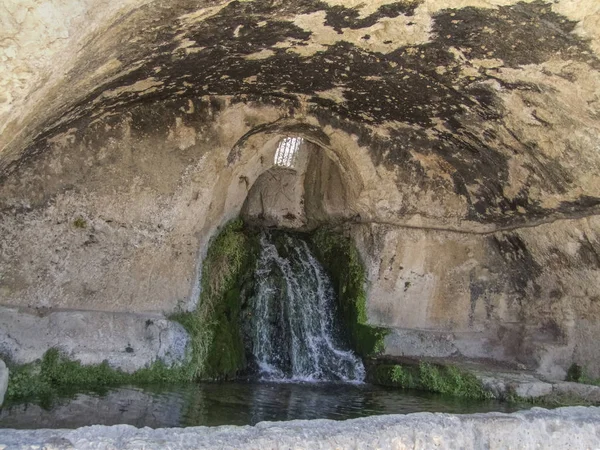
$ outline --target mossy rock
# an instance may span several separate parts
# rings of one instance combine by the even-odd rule
[[[473,399],[491,399],[493,394],[485,390],[481,382],[476,376],[469,372],[452,365],[433,364],[424,362],[416,364],[386,363],[372,362],[368,366],[368,380],[375,384],[406,389],[411,389]]]
[[[336,293],[337,307],[344,326],[343,330],[353,349],[363,358],[379,354],[384,350],[384,339],[388,332],[386,328],[370,326],[367,322],[367,316],[366,303],[367,299],[365,287],[366,279],[366,272],[360,256],[351,239],[331,230],[322,228],[311,235],[310,241],[312,249],[331,277]]]
[[[240,299],[241,293],[239,287],[233,287],[224,293],[222,302],[216,306],[214,315],[216,322],[214,326],[214,334],[211,347],[208,354],[206,362],[205,375],[211,379],[233,379],[240,371],[244,370],[247,364],[245,354],[245,348],[241,333],[240,312]]]
[[[234,378],[247,368],[246,347],[243,339],[244,331],[242,320],[244,295],[242,291],[252,285],[255,266],[260,250],[258,232],[245,227],[244,223],[239,219],[228,223],[210,243],[202,268],[202,290],[197,310],[173,314],[170,319],[180,322],[190,335],[191,346],[187,362],[181,366],[169,367],[159,362],[132,375],[110,367],[107,363],[85,366],[62,355],[55,349],[49,350],[40,362],[12,368],[7,395],[9,399],[37,396],[52,396],[63,386],[97,387],[124,384],[144,384],[148,383],[189,381],[207,379],[217,380]],[[349,239],[330,231],[322,230],[311,236],[311,243],[317,255],[330,274],[337,293],[337,306],[349,341],[360,356],[374,355],[381,350],[386,330],[366,325],[366,314],[365,271],[357,252]]]
[[[159,361],[146,368],[141,369],[134,373],[127,373],[111,367],[106,361],[100,364],[84,365],[77,361],[72,360],[55,348],[47,351],[40,360],[25,365],[10,365],[9,382],[6,397],[7,401],[28,398],[37,398],[43,401],[50,399],[62,393],[65,388],[80,387],[86,390],[103,388],[126,384],[142,385],[168,382],[173,383],[189,380],[189,369],[185,366],[176,366],[168,367]]]
[[[232,379],[246,368],[247,363],[245,354],[241,316],[241,286],[253,279],[255,265],[259,250],[258,237],[256,233],[246,228],[241,218],[228,223],[211,242],[203,263],[202,274],[202,287],[198,306],[195,311],[176,314],[170,318],[181,323],[191,336],[192,346],[189,367],[191,379]]]

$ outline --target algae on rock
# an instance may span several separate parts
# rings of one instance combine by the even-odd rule
[[[10,374],[6,396],[7,400],[36,397],[42,399],[51,398],[59,394],[64,387],[80,387],[86,389],[96,389],[125,384],[136,384],[140,385],[155,383],[184,381],[188,379],[188,372],[187,367],[182,365],[169,367],[160,361],[154,362],[151,366],[139,370],[133,373],[128,373],[111,367],[106,361],[100,364],[84,365],[79,362],[70,359],[56,348],[52,348],[45,353],[41,360],[18,366],[10,366]]]
[[[418,364],[376,364],[369,372],[369,381],[377,384],[405,389],[412,389],[474,399],[489,399],[493,397],[491,392],[485,390],[480,380],[473,374],[451,365],[444,365],[422,362]]]
[[[311,244],[319,259],[331,276],[337,296],[337,305],[347,336],[351,343],[354,350],[363,358],[381,353],[385,347],[383,342],[388,330],[384,328],[367,325],[367,310],[366,305],[367,297],[365,287],[365,269],[358,252],[350,239],[329,229],[321,228],[311,235]]]
[[[53,397],[65,386],[98,387],[114,386],[128,383],[141,384],[190,381],[202,379],[214,379],[231,378],[246,365],[244,347],[241,335],[240,312],[240,290],[248,275],[252,276],[255,253],[251,235],[243,232],[243,221],[237,219],[227,224],[212,242],[204,261],[202,273],[202,291],[197,310],[175,314],[169,318],[181,323],[190,335],[191,347],[187,363],[169,366],[160,361],[133,373],[127,373],[111,367],[107,362],[93,365],[85,365],[70,359],[55,348],[48,350],[40,361],[11,368],[6,399],[34,397]]]
[[[257,250],[256,243],[252,235],[244,230],[244,223],[240,218],[227,224],[211,243],[203,263],[200,299],[196,310],[174,314],[171,318],[182,324],[191,337],[192,348],[188,367],[190,379],[230,379],[246,367],[246,361],[240,316],[242,286],[252,279]]]

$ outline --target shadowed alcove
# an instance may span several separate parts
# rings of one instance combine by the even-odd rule
[[[284,228],[288,229],[311,230],[325,223],[336,223],[353,215],[352,206],[354,199],[348,199],[354,192],[342,175],[339,165],[330,158],[327,151],[317,144],[298,137],[280,139],[274,158],[274,165],[260,175],[250,189],[242,209],[242,217],[249,223],[259,226]],[[278,153],[287,139],[294,139],[298,144],[286,161]]]

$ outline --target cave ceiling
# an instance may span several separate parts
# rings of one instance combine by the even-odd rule
[[[469,201],[469,220],[509,224],[513,213],[537,219],[552,214],[585,214],[596,212],[600,203],[600,115],[600,69],[598,29],[600,13],[592,1],[426,1],[257,0],[221,2],[141,2],[90,35],[82,46],[62,60],[70,60],[61,76],[29,88],[41,96],[33,107],[24,100],[2,116],[0,166],[6,177],[23,161],[43,151],[46,140],[73,127],[80,128],[134,106],[173,99],[229,96],[232,102],[250,102],[288,106],[292,117],[301,113],[317,118],[322,127],[330,126],[355,135],[361,145],[368,147],[374,163],[391,168],[403,166],[424,177],[441,171],[452,180],[454,191]]]

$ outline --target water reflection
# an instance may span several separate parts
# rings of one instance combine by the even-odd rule
[[[5,405],[0,411],[0,428],[75,428],[94,424],[111,425],[122,423],[142,427],[176,427],[183,426],[252,425],[262,421],[273,421],[321,418],[339,420],[382,414],[402,414],[426,411],[434,412],[465,413],[496,411],[509,412],[522,409],[527,405],[507,404],[491,401],[477,401],[451,398],[423,393],[402,391],[367,385],[320,383],[231,383],[190,384],[174,386],[155,386],[143,388],[115,388],[102,393],[81,393],[56,399],[42,406],[39,402],[33,402]]]

